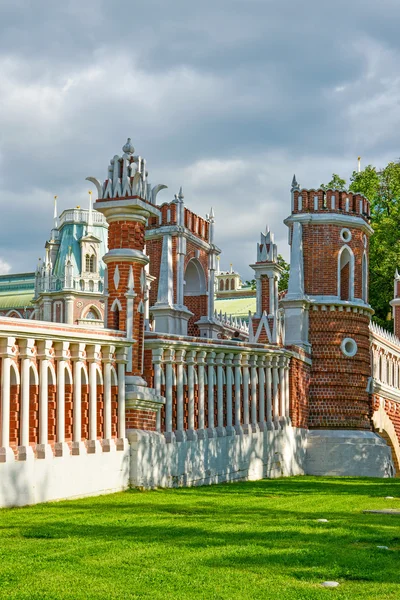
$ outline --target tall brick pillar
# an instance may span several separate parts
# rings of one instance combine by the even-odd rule
[[[133,155],[134,149],[129,138],[127,143],[123,148],[123,157],[115,156],[110,162],[108,179],[102,184],[94,178],[87,178],[97,186],[98,196],[94,208],[105,216],[109,225],[108,240],[108,251],[103,260],[107,266],[107,276],[105,300],[106,327],[126,332],[127,339],[133,341],[128,353],[128,361],[126,367],[126,429],[155,429],[157,411],[163,402],[162,397],[157,397],[154,390],[148,388],[143,376],[144,316],[145,318],[144,298],[146,283],[145,267],[150,259],[144,254],[145,240],[145,227],[149,216],[161,216],[158,208],[154,205],[156,192],[147,181],[146,161],[142,157]]]
[[[368,391],[371,374],[369,335],[369,321],[373,312],[368,302],[368,262],[369,238],[373,231],[369,224],[369,201],[361,195],[339,190],[301,190],[294,177],[292,188],[292,214],[285,222],[290,230],[292,257],[289,286],[285,308],[289,308],[289,317],[287,343],[292,334],[306,345],[310,344],[312,361],[309,396],[309,413],[308,464],[307,469],[310,474],[379,475],[376,464],[386,452],[387,446],[381,438],[372,432],[370,395]],[[296,304],[298,321],[292,311]]]

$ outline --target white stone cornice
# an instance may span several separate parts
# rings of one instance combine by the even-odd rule
[[[400,389],[395,388],[387,384],[380,382],[376,380],[372,380],[372,388],[371,393],[381,396],[384,398],[395,401],[400,403]]]
[[[221,250],[216,246],[207,242],[201,238],[196,236],[188,229],[182,226],[170,225],[166,225],[154,229],[150,229],[146,231],[145,236],[146,241],[160,238],[166,235],[170,235],[173,237],[178,236],[184,236],[188,240],[196,244],[208,252],[211,250],[217,254],[221,254]]]
[[[107,264],[114,261],[125,262],[137,262],[144,265],[149,262],[149,258],[142,251],[134,249],[114,249],[107,252],[107,254],[103,257],[103,261]]]
[[[362,230],[366,233],[373,234],[373,229],[363,218],[344,213],[340,214],[327,212],[326,214],[322,213],[305,213],[293,214],[283,221],[288,226],[296,222],[303,224],[330,224],[348,227],[350,226],[358,228]]]

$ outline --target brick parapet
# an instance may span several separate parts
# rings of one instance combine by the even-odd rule
[[[321,189],[313,190],[302,189],[293,191],[293,201],[292,214],[309,213],[328,213],[353,216],[357,216],[368,222],[370,215],[370,203],[363,195],[346,191],[334,190],[325,190]]]

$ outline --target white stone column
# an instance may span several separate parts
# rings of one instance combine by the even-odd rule
[[[258,357],[258,385],[259,407],[259,415],[258,424],[260,431],[265,431],[265,357],[262,355]]]
[[[194,413],[194,396],[195,374],[195,362],[196,352],[191,350],[187,352],[186,360],[187,364],[188,395],[188,421],[187,440],[197,440],[197,435],[195,430]]]
[[[257,422],[257,392],[259,384],[257,374],[257,355],[251,355],[250,360],[250,372],[251,394],[251,422],[252,430],[255,434],[259,430]]]
[[[82,441],[82,374],[83,362],[85,355],[85,343],[71,344],[71,358],[73,362],[73,430],[72,453],[74,455],[85,454],[85,445]]]
[[[250,382],[249,369],[249,354],[242,354],[242,369],[243,391],[243,424],[242,429],[244,433],[250,433],[252,429],[251,428],[249,418],[249,386]]]
[[[86,444],[88,453],[94,453],[102,451],[100,442],[97,438],[97,369],[100,362],[100,345],[87,345],[87,357],[89,364],[89,439]]]
[[[263,313],[262,306],[262,285],[260,273],[256,271],[255,275],[256,283],[256,317],[261,318]]]
[[[199,351],[197,354],[198,376],[198,399],[199,421],[199,428],[197,432],[198,439],[205,439],[205,369],[206,361],[205,363],[206,351]]]
[[[177,428],[175,432],[175,437],[177,441],[184,441],[186,438],[186,434],[184,430],[184,364],[186,351],[183,349],[179,349],[175,351],[176,379],[177,417]]]
[[[154,348],[152,351],[152,360],[154,367],[154,387],[157,396],[161,396],[161,390],[162,368],[162,363],[164,350],[161,348]],[[156,430],[161,433],[161,408],[157,411],[156,420]]]
[[[170,349],[166,349],[164,354],[165,370],[165,378],[166,382],[165,387],[165,395],[166,399],[165,410],[165,437],[167,442],[171,442],[175,440],[175,436],[172,430],[172,424],[173,394],[173,364],[175,356],[174,350]]]
[[[241,418],[241,387],[242,377],[241,368],[241,364],[242,354],[235,354],[233,361],[234,366],[235,400],[235,430],[238,434],[242,433]]]
[[[217,435],[222,438],[225,434],[224,421],[223,407],[224,391],[224,360],[225,354],[221,352],[216,355],[217,375]]]
[[[186,252],[186,238],[180,235],[177,239],[177,253],[178,257],[177,268],[177,304],[181,307],[184,303],[184,264]]]
[[[116,354],[117,357],[118,377],[118,434],[117,449],[122,449],[125,447],[126,431],[126,422],[125,418],[126,408],[125,374],[127,358],[127,348],[118,348]]]
[[[208,376],[208,426],[207,431],[209,439],[216,437],[215,425],[214,418],[214,392],[215,380],[214,369],[216,352],[210,352],[207,354]]]
[[[103,379],[104,401],[103,407],[104,411],[104,433],[103,431],[104,438],[102,441],[102,450],[108,452],[115,449],[115,443],[112,437],[112,409],[111,376],[111,369],[113,358],[114,360],[115,347],[110,345],[102,346]]]
[[[15,459],[14,454],[10,446],[10,397],[11,375],[11,363],[15,354],[15,338],[8,337],[0,340],[0,356],[2,360],[1,377],[1,437],[0,458],[0,462],[13,462]]]
[[[37,349],[38,347],[37,357],[40,361],[39,368],[39,442],[36,447],[36,455],[38,459],[45,458],[51,455],[52,451],[51,447],[48,443],[48,390],[49,382],[48,378],[49,362],[51,358],[50,351],[52,347],[52,340],[41,340],[37,342]]]
[[[285,383],[285,408],[286,420],[287,424],[291,424],[290,409],[290,359],[286,358],[284,373]]]
[[[57,342],[53,345],[55,346],[57,363],[57,379],[56,418],[56,432],[55,455],[58,456],[68,455],[70,453],[68,445],[65,441],[65,372],[68,359],[69,342]]]
[[[272,409],[272,360],[271,356],[266,356],[266,383],[267,405],[267,430],[274,430],[273,420]]]
[[[268,315],[273,315],[275,311],[275,279],[272,275],[269,278],[269,296],[270,304],[268,308]]]
[[[279,391],[278,387],[279,379],[278,366],[279,358],[276,356],[272,356],[272,377],[273,399],[273,414],[274,424],[276,429],[280,429],[279,420]]]
[[[233,360],[233,355],[234,354],[230,353],[226,355],[225,359],[226,371],[226,411],[227,415],[226,420],[226,426],[225,430],[228,437],[236,434],[235,430],[233,426],[233,411],[232,396],[233,374],[232,368]]]
[[[30,357],[21,358],[21,404],[20,427],[20,446],[27,447],[29,446],[29,407],[30,385]]]
[[[19,342],[19,346],[21,362],[21,404],[20,427],[20,436],[18,450],[18,460],[27,460],[28,456],[29,455],[33,457],[33,450],[30,446],[29,436],[30,388],[30,373],[31,361],[34,344],[34,339],[21,339]]]
[[[284,425],[286,421],[286,394],[285,390],[286,384],[284,372],[285,358],[284,356],[281,356],[279,360],[279,422]]]
[[[74,297],[72,296],[69,296],[65,297],[65,323],[73,325],[74,321]]]

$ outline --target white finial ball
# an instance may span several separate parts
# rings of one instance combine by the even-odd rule
[[[133,154],[135,150],[133,145],[131,142],[131,138],[128,138],[126,143],[123,147],[122,149],[124,153],[129,154]]]

